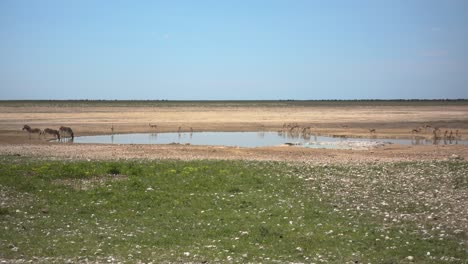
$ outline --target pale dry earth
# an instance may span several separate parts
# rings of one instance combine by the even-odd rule
[[[196,159],[257,160],[286,161],[305,165],[297,177],[304,177],[312,189],[320,187],[316,195],[328,197],[336,203],[335,212],[347,217],[351,211],[361,214],[369,213],[383,222],[383,229],[406,222],[416,223],[423,237],[436,237],[443,239],[460,236],[468,232],[466,189],[454,186],[452,175],[437,163],[427,163],[439,177],[434,179],[417,170],[396,171],[388,175],[378,173],[372,177],[363,177],[367,172],[359,170],[367,166],[352,166],[352,172],[341,175],[328,165],[340,163],[352,164],[409,161],[468,160],[468,145],[385,145],[374,148],[357,150],[315,149],[290,146],[247,148],[212,146],[172,145],[129,145],[54,143],[34,135],[30,136],[20,128],[25,124],[43,129],[47,127],[57,129],[62,125],[72,127],[77,135],[110,134],[112,126],[115,133],[156,132],[149,124],[158,125],[157,132],[175,132],[181,127],[182,131],[237,131],[279,131],[285,123],[297,123],[303,127],[310,126],[313,132],[322,135],[358,137],[370,137],[369,128],[375,128],[377,138],[410,138],[415,136],[410,130],[428,125],[449,131],[459,130],[462,140],[468,140],[468,106],[397,106],[307,107],[70,107],[6,107],[0,105],[0,155],[32,156],[48,159],[92,160],[145,159],[150,160],[169,159],[192,160]],[[324,175],[307,174],[308,164],[319,164],[325,168]],[[79,188],[87,188],[89,184],[100,184],[98,180],[87,183],[65,182]],[[416,136],[431,138],[431,129],[422,129]],[[413,206],[422,209],[416,212],[405,212],[404,208]],[[48,263],[54,259],[36,259],[37,262]],[[454,262],[448,255],[440,262]],[[387,163],[384,170],[393,170],[391,163]],[[460,243],[465,249],[467,241],[461,238]],[[0,191],[4,198],[9,193]]]
[[[31,106],[17,107],[0,105],[0,153],[76,159],[124,159],[131,158],[160,159],[164,158],[177,159],[239,159],[332,162],[390,161],[409,160],[437,160],[446,159],[455,154],[463,158],[468,158],[467,146],[441,145],[435,146],[409,146],[389,145],[369,150],[354,151],[348,150],[309,149],[294,147],[239,148],[231,147],[160,145],[101,145],[52,143],[35,135],[30,136],[21,129],[25,123],[34,128],[57,128],[63,125],[72,127],[77,136],[103,134],[117,133],[154,132],[176,132],[180,126],[181,131],[276,131],[280,130],[284,124],[296,123],[303,127],[311,127],[312,132],[322,135],[358,137],[370,137],[369,129],[376,129],[375,136],[379,138],[410,138],[414,136],[410,130],[428,125],[449,131],[458,130],[463,140],[468,133],[468,105],[428,106],[326,106],[306,107],[302,106],[280,107],[262,107],[248,106],[244,107],[200,106],[159,107],[133,106],[122,107],[96,106],[79,107],[75,106],[62,107],[52,106]],[[421,137],[431,138],[432,134],[431,129],[422,129],[417,135]],[[153,128],[148,124],[157,125],[157,129]]]

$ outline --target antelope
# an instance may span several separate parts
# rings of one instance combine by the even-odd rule
[[[447,137],[448,131],[447,129],[444,133],[444,139],[448,138]]]
[[[37,128],[32,129],[29,125],[23,125],[25,126],[21,129],[24,131],[25,129],[29,134],[29,139],[31,136],[31,134],[36,134],[36,132],[39,136],[40,137],[43,132],[41,129]]]
[[[415,134],[413,133],[417,133],[421,132],[421,128],[416,128],[418,129],[414,129],[410,132],[412,133]]]
[[[297,128],[299,131],[300,127],[299,125],[295,125],[291,127],[290,130],[292,132]]]
[[[439,136],[439,132],[440,132],[439,128],[435,128],[433,131],[433,137],[435,141],[439,140],[441,137]]]
[[[372,128],[368,130],[370,131],[368,132],[372,133],[376,133],[376,129]]]
[[[302,134],[305,135],[309,135],[311,132],[311,128],[309,127],[304,127],[302,131]]]
[[[47,128],[45,129],[44,130],[44,134],[49,134],[54,135],[55,138],[56,136],[59,141],[60,139],[60,134],[58,130],[50,129],[51,128]]]
[[[59,128],[59,132],[62,136],[62,138],[64,134],[67,134],[71,136],[72,140],[74,139],[74,135],[73,131],[70,127],[66,127],[62,126]],[[60,137],[59,138],[60,140]]]
[[[149,127],[156,129],[157,129],[158,126],[155,124],[153,124],[149,123]]]

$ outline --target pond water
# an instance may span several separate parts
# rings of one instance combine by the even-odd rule
[[[368,147],[386,143],[393,144],[415,145],[432,144],[459,144],[468,145],[468,141],[442,140],[434,141],[421,138],[409,139],[389,139],[367,138],[354,138],[332,137],[312,135],[302,136],[285,133],[271,132],[196,132],[192,133],[145,133],[125,134],[86,136],[75,137],[73,143],[124,144],[180,144],[230,146],[249,147],[275,146],[287,144],[292,145],[296,145],[313,148],[351,148]]]

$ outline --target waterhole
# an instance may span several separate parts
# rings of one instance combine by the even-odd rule
[[[85,136],[79,136],[74,138],[73,143],[112,144],[179,144],[202,145],[228,146],[251,147],[257,147],[287,145],[301,146],[312,148],[337,148],[341,149],[364,148],[388,144],[418,145],[441,144],[455,144],[468,145],[468,141],[455,140],[433,140],[421,138],[405,139],[389,139],[367,138],[334,137],[314,135],[293,135],[285,133],[271,132],[196,132],[192,133],[144,133],[124,134]]]

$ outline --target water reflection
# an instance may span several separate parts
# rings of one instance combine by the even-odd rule
[[[258,138],[263,139],[265,138],[265,132],[261,131],[263,132],[258,132],[257,134]]]
[[[456,138],[447,137],[433,137],[428,139],[428,138],[417,136],[419,137],[413,137],[411,140],[411,144],[414,145],[456,145],[460,144],[465,145],[465,141],[460,140]]]
[[[61,137],[61,139],[59,140],[55,140],[63,143],[73,143],[74,141],[74,139],[70,137]]]
[[[322,145],[327,143],[348,142],[356,141],[365,142],[384,142],[396,144],[412,145],[447,144],[459,144],[468,145],[468,141],[464,141],[448,138],[443,138],[429,139],[422,137],[414,137],[410,139],[380,139],[371,137],[367,138],[350,138],[345,135],[321,136],[315,133],[289,132],[280,131],[276,132],[260,132],[196,132],[154,133],[122,134],[108,135],[75,137],[74,141],[68,138],[61,142],[90,143],[121,144],[169,144],[174,143],[178,144],[211,145],[237,146],[246,147],[271,146],[282,145],[288,143],[291,145]]]

